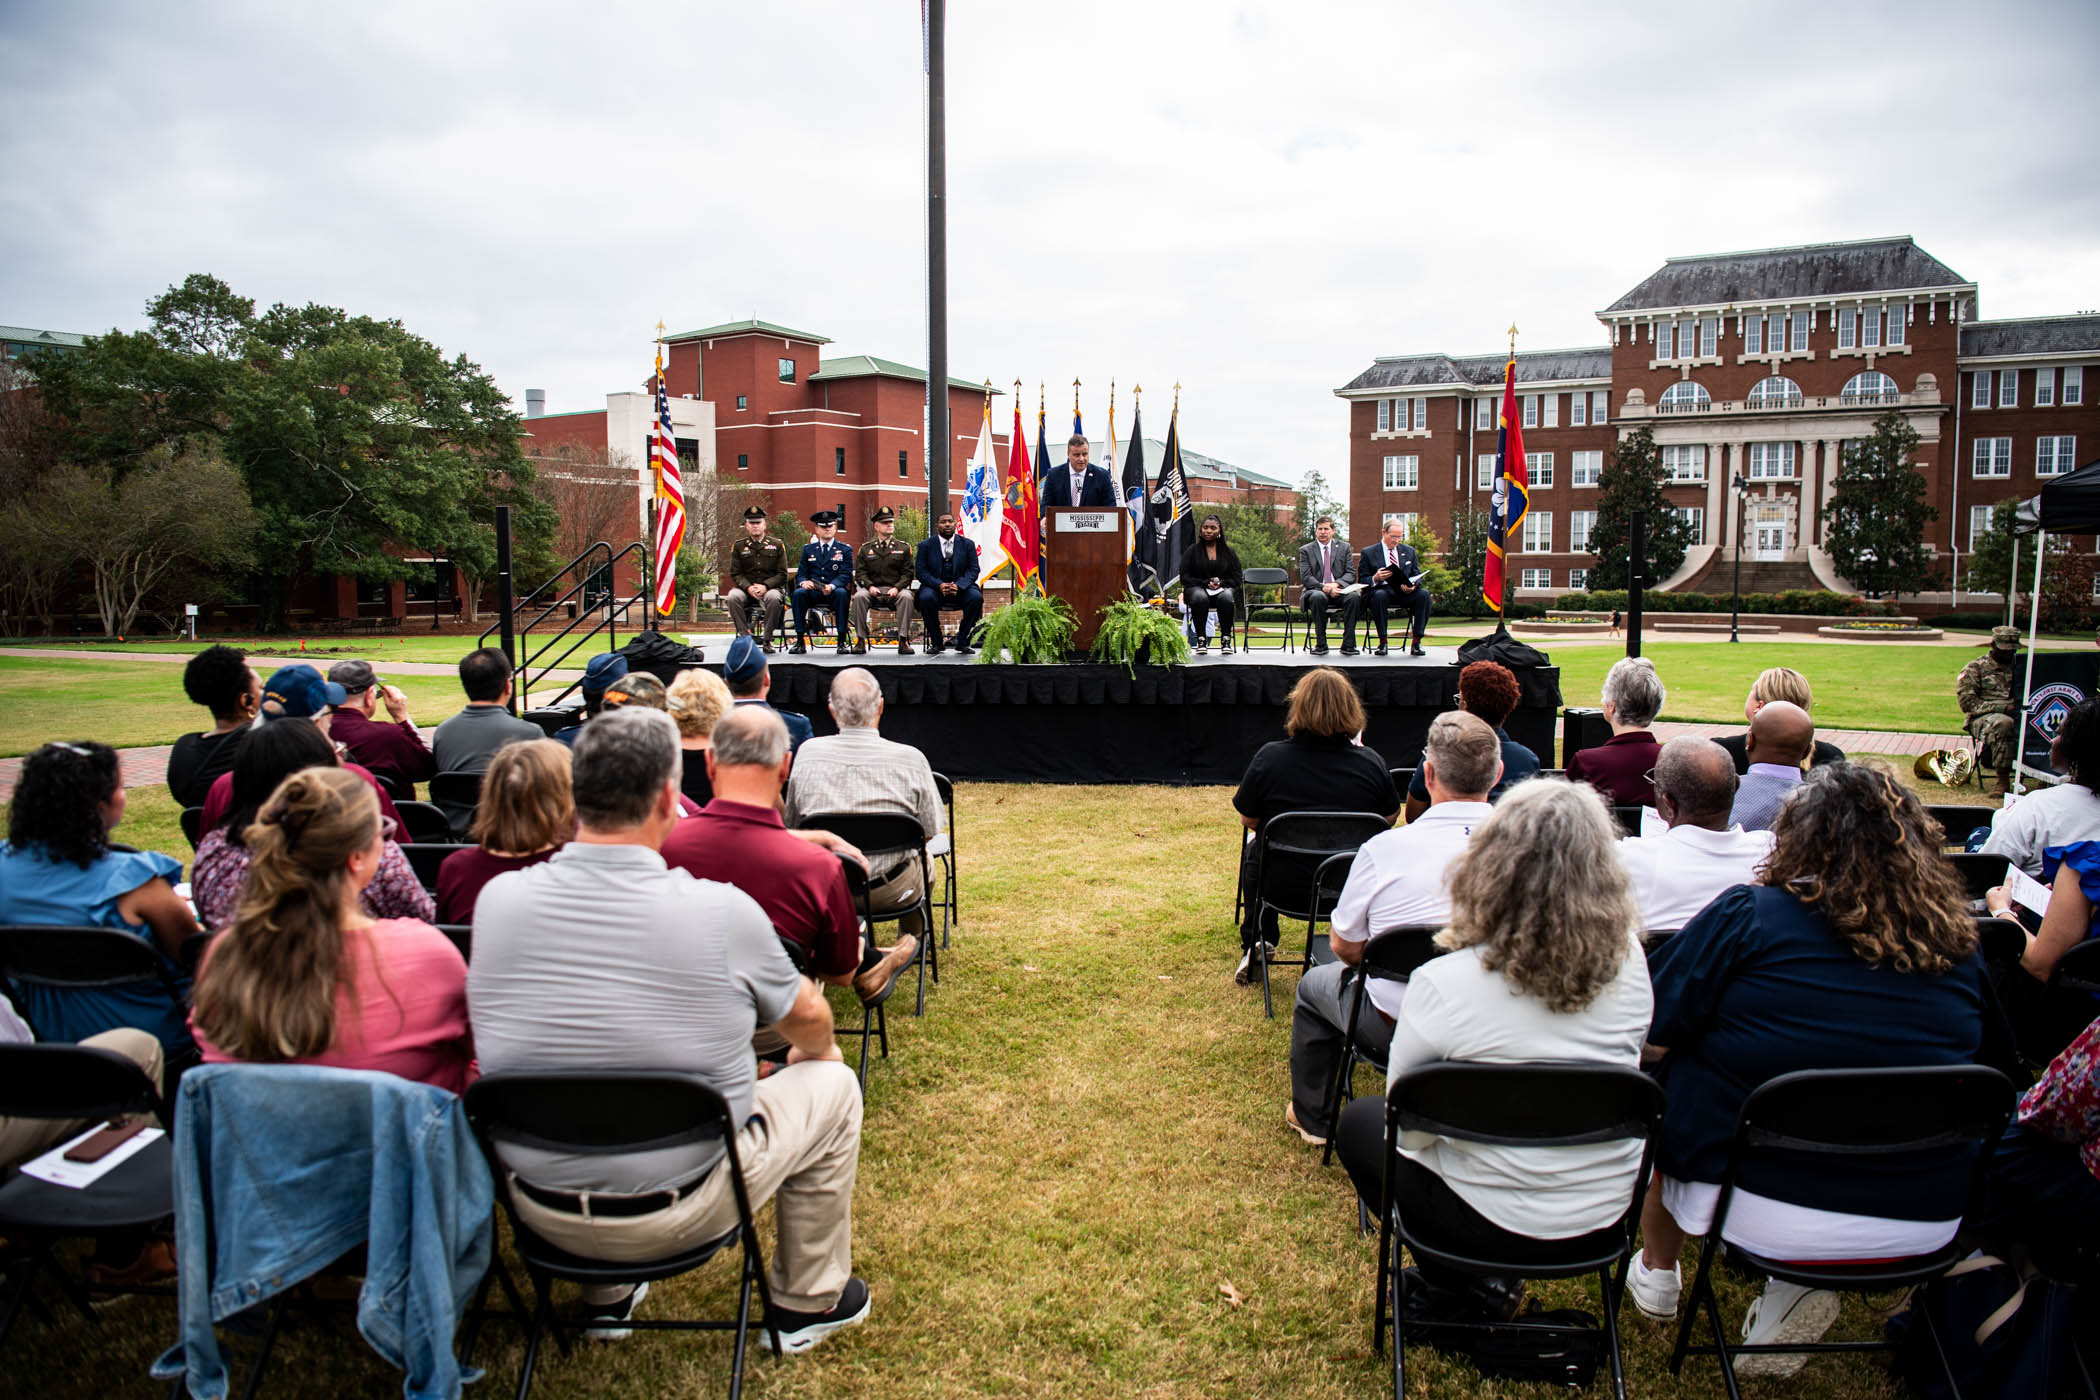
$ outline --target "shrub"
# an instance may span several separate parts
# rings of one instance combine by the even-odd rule
[[[1788,614],[1819,616],[1863,616],[1880,610],[1857,596],[1825,590],[1791,590],[1773,594],[1744,594],[1740,600],[1743,613]],[[1731,610],[1733,595],[1690,592],[1643,592],[1643,610],[1647,613],[1727,613]],[[1601,590],[1597,592],[1564,594],[1555,600],[1555,608],[1608,612],[1627,608],[1627,593],[1622,590]]]

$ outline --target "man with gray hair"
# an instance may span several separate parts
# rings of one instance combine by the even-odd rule
[[[828,703],[839,733],[809,740],[799,750],[786,789],[787,818],[792,825],[822,814],[882,814],[913,817],[930,845],[943,835],[944,811],[927,758],[916,748],[882,738],[878,727],[884,706],[880,685],[866,668],[848,667],[833,677]],[[870,907],[880,913],[909,908],[919,903],[929,876],[912,852],[871,855]],[[924,937],[923,919],[914,913],[899,921],[904,933]]]
[[[804,1351],[830,1332],[863,1321],[871,1303],[865,1282],[851,1275],[851,1209],[862,1121],[858,1082],[835,1046],[833,1016],[819,988],[799,976],[760,906],[742,891],[667,867],[659,851],[679,820],[680,751],[676,725],[663,711],[630,706],[598,716],[573,745],[577,837],[543,864],[496,876],[478,900],[467,999],[483,1072],[670,1070],[691,1075],[718,1091],[729,1105],[751,1206],[778,1197],[777,1238],[769,1263],[773,1321],[787,1350]],[[657,1259],[717,1238],[736,1227],[737,1204],[719,1143],[698,1142],[615,1156],[574,1156],[518,1145],[498,1148],[498,1174],[523,1221],[559,1247],[596,1259]],[[648,1286],[615,1284],[584,1289],[590,1337],[620,1338]],[[759,1081],[750,1045],[760,1027],[769,1027],[792,1046],[787,1066]]]
[[[1384,518],[1382,539],[1363,550],[1356,575],[1364,590],[1360,596],[1360,615],[1367,612],[1378,633],[1375,655],[1387,655],[1388,615],[1395,607],[1408,615],[1411,654],[1417,658],[1425,655],[1422,643],[1433,604],[1428,590],[1419,583],[1424,569],[1414,548],[1405,542],[1406,524],[1398,515]],[[1343,655],[1355,655],[1355,624],[1345,616]]]
[[[1432,800],[1429,809],[1409,824],[1375,835],[1359,849],[1330,920],[1329,947],[1336,960],[1310,969],[1299,982],[1295,1000],[1290,1055],[1292,1099],[1285,1112],[1286,1123],[1311,1145],[1323,1145],[1333,1128],[1324,1118],[1327,1098],[1338,1071],[1348,1013],[1344,979],[1374,935],[1402,926],[1441,924],[1449,915],[1448,869],[1465,851],[1474,828],[1491,814],[1487,796],[1502,776],[1501,746],[1493,728],[1469,712],[1455,711],[1440,715],[1430,727],[1420,768]],[[1368,1005],[1357,1021],[1356,1044],[1359,1052],[1381,1061],[1388,1051],[1406,983],[1378,979],[1367,983]]]
[[[1771,851],[1773,839],[1770,831],[1746,831],[1730,822],[1737,784],[1732,758],[1723,746],[1704,738],[1682,736],[1662,746],[1654,768],[1655,809],[1668,827],[1667,833],[1622,839],[1618,848],[1646,929],[1679,929],[1723,890],[1752,882],[1757,867]]]

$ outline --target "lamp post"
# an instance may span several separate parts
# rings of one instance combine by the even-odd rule
[[[1747,495],[1749,483],[1739,471],[1733,478],[1732,488],[1737,498],[1737,526],[1734,544],[1734,578],[1731,617],[1731,643],[1739,643],[1740,587],[1740,577],[1743,534],[1747,525]]]

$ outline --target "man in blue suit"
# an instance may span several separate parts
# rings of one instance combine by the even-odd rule
[[[936,535],[921,542],[916,553],[917,603],[927,637],[926,655],[935,655],[950,646],[961,655],[974,654],[970,641],[982,610],[978,554],[974,542],[957,534],[953,512],[943,512],[936,519]],[[943,639],[939,612],[945,607],[962,611],[961,627],[953,639]]]
[[[839,515],[831,510],[819,510],[809,518],[817,536],[802,548],[791,602],[796,638],[789,654],[806,654],[810,611],[814,608],[828,609],[835,623],[838,652],[847,652],[848,604],[852,593],[853,553],[851,545],[835,538]]]
[[[1425,655],[1422,642],[1430,614],[1431,600],[1428,590],[1414,581],[1424,571],[1414,549],[1404,542],[1403,524],[1397,516],[1386,517],[1382,539],[1363,550],[1356,577],[1363,584],[1362,609],[1375,622],[1377,634],[1376,656],[1387,655],[1388,613],[1397,608],[1410,616],[1411,655],[1418,657]],[[1354,641],[1355,619],[1345,618],[1344,655],[1356,655]]]
[[[1048,471],[1039,494],[1039,504],[1045,511],[1053,507],[1073,507],[1107,509],[1119,509],[1118,495],[1107,470],[1089,465],[1090,444],[1084,436],[1075,434],[1068,441],[1068,463]]]

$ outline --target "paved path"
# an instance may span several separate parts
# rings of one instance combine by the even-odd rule
[[[1938,749],[1966,749],[1969,740],[1963,735],[1939,735],[1886,731],[1867,731],[1817,728],[1817,739],[1834,744],[1848,754],[1858,753],[1913,756]],[[1745,725],[1659,722],[1652,727],[1659,739],[1664,741],[1684,735],[1711,738],[1740,733]]]

